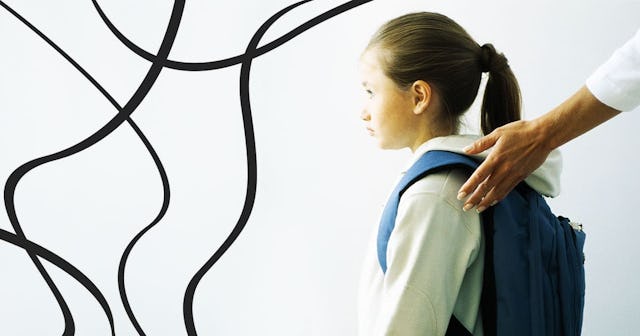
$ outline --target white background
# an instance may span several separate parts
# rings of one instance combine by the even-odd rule
[[[357,71],[358,58],[370,35],[385,21],[414,10],[440,11],[460,23],[480,44],[490,42],[506,55],[521,85],[526,119],[534,118],[557,105],[582,85],[588,75],[640,27],[640,1],[408,1],[376,0],[318,25],[277,49],[254,60],[250,82],[258,161],[257,197],[251,218],[239,239],[198,285],[194,302],[194,314],[198,335],[354,335],[356,287],[364,248],[394,177],[409,155],[408,151],[385,152],[375,148],[358,119],[363,96]],[[127,266],[126,284],[133,309],[147,335],[186,335],[182,314],[182,296],[189,280],[229,234],[242,209],[246,180],[246,163],[238,89],[239,65],[220,70],[193,73],[164,69],[149,94],[132,116],[156,149],[169,175],[172,201],[166,217],[135,246]],[[91,279],[104,294],[114,312],[117,335],[136,335],[120,301],[116,278],[119,259],[127,243],[157,215],[162,203],[162,185],[152,160],[131,128],[124,124],[104,140],[79,154],[32,169],[18,184],[15,196],[18,217],[27,237],[65,258]],[[583,335],[631,335],[640,328],[637,279],[640,269],[636,209],[640,186],[638,158],[640,110],[623,114],[562,148],[564,157],[563,194],[551,203],[556,212],[584,223],[589,235],[586,250],[587,290]],[[49,46],[6,11],[0,9],[0,180],[4,183],[13,170],[29,160],[62,150],[88,137],[117,113],[94,87]],[[124,106],[140,83],[150,65],[124,47],[103,24],[90,1],[5,1],[62,47]],[[261,23],[291,1],[188,1],[170,59],[188,62],[210,61],[240,54]],[[53,296],[24,251],[0,241],[0,335],[61,335],[63,318]],[[128,38],[150,52],[157,52],[171,11],[171,1],[101,1],[105,13]],[[94,298],[67,274],[44,262],[72,310],[78,335],[109,335],[107,319]],[[277,22],[263,39],[263,45],[340,2],[331,0],[306,3]],[[0,228],[13,232],[5,210],[1,210]],[[469,111],[469,129],[474,131],[477,109]]]

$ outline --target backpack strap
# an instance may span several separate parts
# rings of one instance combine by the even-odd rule
[[[386,256],[388,241],[395,225],[395,221],[400,198],[405,191],[414,183],[427,175],[441,170],[462,167],[474,170],[478,165],[478,163],[466,156],[446,151],[429,151],[416,161],[403,176],[391,194],[383,211],[378,231],[377,240],[377,250],[379,263],[383,272],[386,272],[387,266]]]

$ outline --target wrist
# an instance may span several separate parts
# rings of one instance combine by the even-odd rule
[[[530,121],[532,129],[534,130],[533,135],[538,146],[549,152],[557,148],[562,145],[561,140],[558,139],[561,132],[558,126],[559,124],[555,118],[552,118],[553,114],[547,114]]]
[[[542,137],[539,141],[550,151],[559,147],[590,129],[601,122],[593,123],[598,119],[604,115],[599,112],[595,105],[596,100],[584,86],[573,95],[548,113],[536,119],[538,124],[537,127]]]

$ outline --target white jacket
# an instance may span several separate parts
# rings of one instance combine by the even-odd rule
[[[594,72],[586,81],[586,85],[589,90],[598,100],[611,107],[621,111],[627,111],[632,110],[640,105],[640,30],[638,30],[634,36],[621,47],[614,52],[611,57]]]
[[[394,229],[389,240],[387,250],[387,272],[383,273],[378,262],[376,244],[377,222],[366,257],[359,288],[358,311],[359,334],[363,336],[394,335],[404,336],[421,335],[437,336],[445,334],[452,313],[469,330],[475,335],[482,335],[482,322],[480,318],[479,306],[482,284],[484,260],[484,239],[479,215],[474,211],[462,212],[463,202],[456,199],[457,193],[470,174],[462,170],[450,170],[429,175],[412,185],[403,195],[400,201]],[[526,181],[544,195],[555,196],[559,193],[559,179],[561,164],[559,152],[554,151],[547,162]],[[420,146],[415,152],[408,168],[423,154],[430,150],[446,150],[462,153],[462,149],[478,137],[455,135],[432,139]]]

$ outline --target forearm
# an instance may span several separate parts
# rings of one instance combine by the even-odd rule
[[[552,150],[583,134],[620,113],[621,112],[604,104],[593,96],[586,86],[583,86],[572,96],[560,105],[546,114],[532,121],[535,123],[538,130],[540,142],[548,151]]]

